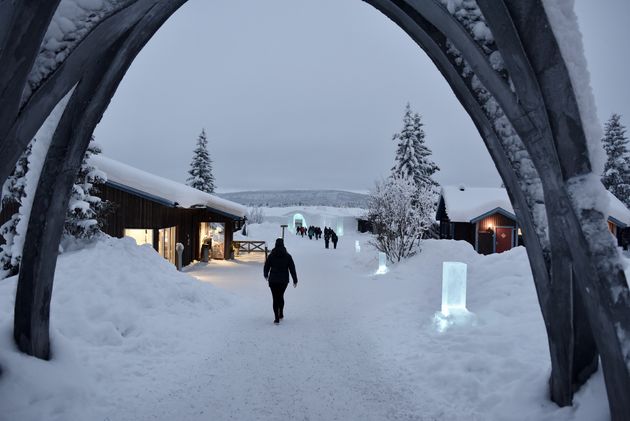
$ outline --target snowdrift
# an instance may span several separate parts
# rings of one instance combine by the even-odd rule
[[[12,339],[12,314],[17,278],[13,277],[0,283],[0,365],[3,371],[0,380],[0,420],[65,420],[84,419],[85,414],[93,410],[94,401],[105,405],[110,388],[123,388],[131,382],[139,381],[164,359],[175,358],[184,351],[177,346],[183,336],[189,343],[190,331],[211,320],[212,314],[232,302],[232,297],[208,284],[204,284],[187,275],[180,273],[149,246],[137,246],[133,240],[106,238],[82,250],[61,255],[57,267],[51,307],[52,362],[44,362],[18,353]],[[112,374],[111,367],[129,367]]]

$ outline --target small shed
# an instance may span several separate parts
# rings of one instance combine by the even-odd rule
[[[613,236],[617,239],[618,246],[628,249],[630,242],[630,210],[616,197],[612,193],[608,192],[609,196],[609,206],[608,227]]]
[[[441,191],[436,218],[440,223],[440,238],[462,240],[468,241],[481,254],[499,253],[508,250],[517,245],[523,245],[523,241],[520,228],[505,188],[486,188],[458,186],[444,186]],[[608,228],[617,241],[618,246],[628,249],[630,245],[630,211],[620,200],[608,191],[609,203]]]
[[[102,231],[114,237],[133,237],[138,244],[149,244],[166,259],[175,264],[175,244],[180,243],[184,244],[183,266],[200,259],[202,246],[205,241],[212,244],[212,257],[219,259],[232,259],[232,241],[234,231],[240,228],[247,210],[244,206],[198,190],[188,186],[141,170],[103,156],[99,155],[90,158],[92,164],[107,175],[108,182],[100,188],[100,197],[111,202],[114,209],[106,218]]]
[[[478,253],[485,254],[500,253],[508,250],[522,243],[518,222],[506,191],[504,188],[491,188],[456,186],[444,186],[441,191],[436,218],[440,223],[440,238],[447,239],[463,240],[469,242]]]

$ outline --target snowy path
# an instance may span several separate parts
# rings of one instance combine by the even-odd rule
[[[324,250],[322,242],[288,236],[286,243],[296,262],[300,283],[286,292],[285,320],[278,327],[272,323],[271,295],[262,275],[262,258],[243,258],[236,262],[215,262],[186,269],[195,278],[179,273],[148,246],[137,247],[132,240],[107,239],[80,251],[64,254],[58,264],[51,316],[55,359],[46,363],[20,354],[13,345],[10,314],[17,279],[0,282],[0,365],[6,370],[0,378],[0,420],[102,421],[343,420],[389,420],[508,421],[541,420],[601,421],[609,419],[601,373],[578,394],[574,408],[558,408],[547,400],[549,365],[546,339],[524,248],[497,255],[479,256],[467,243],[443,240],[425,242],[421,254],[391,268],[387,275],[375,276],[376,252],[364,244],[361,254],[354,253],[355,238],[365,242],[368,237],[353,233],[342,237],[338,250]],[[476,314],[479,323],[438,333],[430,322],[441,301],[441,265],[448,259],[468,264],[468,308]],[[277,234],[277,224],[257,225],[259,238],[270,240]]]
[[[298,266],[299,286],[294,290],[291,285],[286,295],[285,319],[279,327],[272,324],[271,296],[261,274],[261,261],[196,268],[189,273],[241,296],[237,304],[207,324],[207,330],[199,333],[213,339],[214,345],[203,358],[170,382],[167,389],[146,399],[130,420],[144,413],[143,419],[234,420],[273,420],[280,419],[335,420],[359,419],[366,420],[424,420],[421,403],[413,401],[413,394],[400,385],[395,374],[385,367],[370,337],[362,332],[365,304],[374,305],[355,284],[362,280],[342,263],[350,258],[354,245],[341,242],[339,250],[324,250],[322,241],[299,239],[301,244],[292,251]]]

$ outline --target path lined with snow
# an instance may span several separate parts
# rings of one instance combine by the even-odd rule
[[[245,258],[246,263],[222,263],[196,266],[190,274],[239,295],[238,304],[208,324],[205,334],[214,339],[215,344],[202,361],[171,384],[173,388],[145,402],[146,406],[128,419],[135,419],[139,413],[150,414],[146,418],[201,420],[236,419],[375,420],[408,420],[433,419],[419,415],[426,412],[423,402],[414,402],[412,393],[397,382],[396,373],[388,371],[378,353],[378,348],[362,330],[362,317],[374,302],[357,283],[361,277],[344,265],[352,256],[354,244],[342,241],[338,250],[324,249],[322,241],[297,238],[288,241],[296,262],[300,281],[296,290],[290,285],[286,295],[285,319],[276,327],[272,322],[271,296],[262,275],[262,259]]]
[[[323,242],[289,235],[285,244],[295,260],[300,281],[297,289],[287,288],[284,321],[274,326],[270,291],[262,276],[262,257],[242,257],[237,262],[216,261],[187,268],[183,275],[148,246],[138,247],[129,239],[108,239],[80,251],[64,253],[59,260],[51,309],[53,360],[45,363],[17,352],[11,338],[11,307],[17,279],[0,282],[0,408],[0,420],[102,421],[345,420],[494,420],[498,421],[545,420],[603,421],[608,418],[603,382],[599,374],[577,395],[575,407],[560,409],[547,400],[548,354],[545,334],[524,249],[518,248],[500,255],[480,256],[467,243],[451,241],[426,241],[421,254],[395,266],[385,275],[374,275],[378,264],[375,251],[365,244],[369,236],[353,233],[340,238],[339,250],[324,249]],[[441,301],[441,268],[445,259],[468,263],[468,308],[477,315],[478,325],[437,333],[430,322]],[[273,223],[250,227],[251,238],[272,242],[279,228]],[[364,243],[360,255],[353,250],[356,238]]]

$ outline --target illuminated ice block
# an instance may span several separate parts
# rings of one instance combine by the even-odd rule
[[[376,273],[377,274],[384,274],[388,271],[386,263],[386,254],[383,252],[379,252],[379,267]]]
[[[355,243],[355,252],[358,253],[361,251],[361,248],[359,240],[356,240]]]
[[[343,218],[342,220],[341,218],[337,220],[337,227],[336,234],[339,236],[343,236],[344,234],[344,227]]]
[[[442,287],[442,299],[441,312],[446,316],[458,312],[466,312],[466,300],[467,264],[458,262],[443,262]]]
[[[443,262],[442,287],[442,300],[441,311],[435,313],[433,320],[436,329],[440,332],[444,332],[452,325],[458,325],[463,326],[476,324],[476,316],[467,310],[466,305],[467,267],[466,263],[456,262]]]

